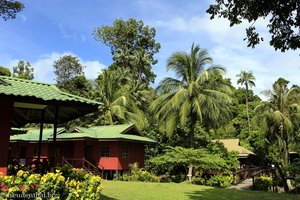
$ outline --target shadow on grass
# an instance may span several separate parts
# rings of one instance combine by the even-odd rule
[[[251,199],[268,200],[283,200],[281,199],[290,200],[295,200],[299,198],[300,196],[292,194],[277,194],[270,192],[262,192],[250,190],[244,191],[246,190],[227,189],[223,189],[214,188],[210,189],[205,189],[207,190],[189,192],[185,193],[187,197],[191,200],[229,200],[227,199],[234,200],[247,200]]]
[[[119,200],[121,199],[112,198],[102,194],[101,195],[100,199],[103,200]]]

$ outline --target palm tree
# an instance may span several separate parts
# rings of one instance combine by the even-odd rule
[[[109,70],[111,69],[104,70],[102,74],[98,77],[98,81],[97,96],[98,100],[103,103],[102,108],[104,115],[105,124],[114,124],[119,121],[124,122],[129,122],[135,124],[139,129],[143,129],[146,122],[143,111],[139,109],[138,103],[132,93],[130,85],[130,73],[128,68],[120,68],[116,70]]]
[[[155,113],[155,116],[160,124],[160,128],[166,131],[167,135],[172,136],[174,132],[178,127],[180,125],[189,129],[188,136],[188,145],[190,148],[194,148],[194,141],[195,127],[198,122],[202,124],[204,117],[213,121],[221,120],[219,119],[225,112],[228,117],[229,108],[227,106],[231,101],[229,94],[231,93],[231,89],[223,82],[215,82],[214,88],[220,88],[217,90],[208,87],[210,79],[213,77],[224,73],[224,69],[217,66],[212,66],[205,70],[205,65],[212,63],[212,59],[208,54],[207,50],[201,49],[197,44],[195,47],[193,43],[190,53],[188,54],[184,52],[176,52],[167,60],[167,69],[170,70],[175,71],[177,78],[168,77],[163,80],[157,89],[161,95],[150,105],[150,109]],[[191,182],[193,166],[189,166],[188,176]]]
[[[247,72],[245,71],[241,71],[240,74],[239,74],[236,76],[240,78],[237,80],[237,84],[245,85],[246,93],[245,97],[246,101],[246,110],[247,114],[248,128],[248,134],[252,133],[251,132],[251,127],[249,113],[248,96],[249,87],[255,86],[254,80],[256,79],[251,71]]]
[[[156,117],[160,123],[160,127],[165,130],[168,136],[172,136],[178,125],[189,128],[188,137],[188,145],[190,148],[194,148],[194,136],[196,123],[202,123],[204,117],[213,121],[217,120],[222,114],[230,112],[227,106],[231,101],[231,97],[227,94],[231,94],[231,90],[227,85],[222,82],[216,82],[218,90],[213,89],[206,87],[213,76],[223,74],[225,70],[221,67],[217,66],[212,66],[207,69],[204,69],[205,65],[212,63],[212,59],[208,54],[207,50],[202,49],[198,46],[193,44],[190,53],[188,54],[184,52],[176,52],[167,60],[167,69],[175,72],[178,79],[169,77],[164,79],[157,88],[157,90],[161,95],[150,105],[150,109],[154,112]]]
[[[288,164],[289,145],[295,138],[296,129],[300,119],[300,91],[299,87],[293,87],[289,89],[287,86],[289,82],[283,78],[279,78],[273,85],[273,90],[268,90],[264,92],[269,98],[269,101],[263,102],[255,108],[255,112],[257,113],[258,123],[263,129],[270,144],[275,144],[281,157],[281,163],[277,163],[277,165],[281,176],[285,181],[285,173],[281,170],[286,168]],[[285,190],[288,191],[288,187],[285,183]]]

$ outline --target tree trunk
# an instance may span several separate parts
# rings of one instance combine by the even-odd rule
[[[113,125],[113,120],[111,111],[109,108],[108,113],[108,117],[110,126],[111,125]]]
[[[285,192],[289,192],[289,188],[287,183],[286,174],[282,169],[278,163],[275,163],[276,167],[278,170],[280,177],[282,180],[284,187]]]
[[[251,133],[250,119],[249,114],[248,98],[248,84],[246,84],[246,111],[247,115],[248,127],[248,135],[252,134]]]
[[[195,114],[191,114],[191,120],[189,133],[188,138],[189,136],[189,148],[194,148],[194,136],[195,128],[197,117]],[[188,181],[191,182],[192,182],[192,180],[193,166],[191,165],[190,164],[187,176],[188,177]]]

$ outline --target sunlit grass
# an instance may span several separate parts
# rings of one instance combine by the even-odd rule
[[[104,188],[102,192],[102,200],[110,199],[113,200],[169,200],[213,200],[293,200],[300,199],[299,194],[298,196],[290,194],[277,194],[270,192],[250,191],[244,191],[232,189],[219,189],[205,186],[201,186],[185,183],[156,183],[134,182],[106,181],[104,181]]]

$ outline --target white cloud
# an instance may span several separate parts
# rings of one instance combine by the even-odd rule
[[[85,66],[84,73],[85,71],[85,77],[86,75],[87,79],[96,79],[100,73],[101,73],[104,68],[106,68],[108,67],[98,61],[96,61],[84,60],[80,59],[82,65]]]

